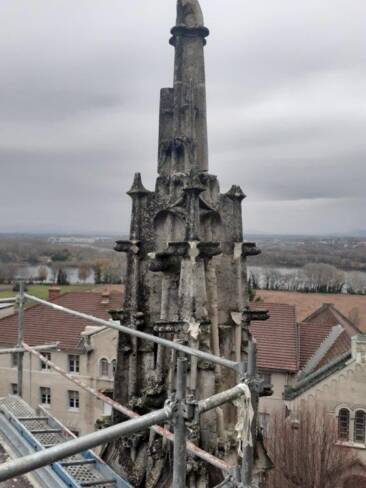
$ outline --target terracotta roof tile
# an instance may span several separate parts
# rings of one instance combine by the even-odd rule
[[[316,370],[319,369],[327,364],[331,361],[345,353],[351,349],[351,339],[347,332],[343,331],[332,346],[319,363],[316,368]]]
[[[341,325],[351,336],[356,333],[360,333],[360,331],[356,325],[350,320],[341,313],[333,304],[329,303],[325,303],[318,309],[313,312],[313,313],[303,320],[303,322],[317,322],[318,324],[322,323],[327,326],[332,325]]]
[[[291,305],[271,303],[261,303],[257,304],[251,304],[251,309],[267,309],[270,315],[270,319],[266,321],[253,321],[251,325],[251,330],[257,342],[257,347],[258,351],[257,362],[259,368],[269,370],[276,370],[296,372],[298,369],[298,351],[297,328],[295,307]]]
[[[87,325],[94,325],[89,321],[56,311],[44,305],[35,305],[25,310],[25,342],[32,346],[45,344],[57,341],[59,341],[62,349],[69,351],[76,351],[79,346],[81,333]],[[111,290],[108,304],[102,304],[103,297],[102,293],[90,292],[71,292],[63,295],[52,301],[56,304],[107,320],[110,318],[107,310],[120,308],[122,301],[122,293]],[[0,345],[4,347],[16,345],[17,339],[17,321],[18,317],[16,312],[14,315],[0,319]]]
[[[317,366],[317,368],[323,366],[336,357],[350,349],[351,343],[351,337],[359,332],[358,328],[348,319],[341,314],[332,304],[324,304],[304,320],[299,326],[300,363],[300,369],[303,369],[309,360],[319,348],[323,342],[328,336],[334,326],[339,325],[343,327],[344,331],[339,337],[327,353],[326,353]]]
[[[331,331],[333,326],[337,324],[322,322],[304,322],[299,325],[299,335],[300,357],[300,369],[303,369],[309,360],[319,348],[323,341],[327,338]]]

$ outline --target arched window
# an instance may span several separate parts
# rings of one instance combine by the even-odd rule
[[[111,363],[112,369],[112,374],[113,378],[115,376],[117,364],[116,359],[113,359]]]
[[[366,418],[366,414],[364,411],[360,410],[356,411],[355,415],[354,426],[354,442],[363,443],[365,443],[365,438]]]
[[[107,359],[106,358],[102,358],[100,361],[100,376],[104,377],[108,377],[109,375],[109,363]]]
[[[343,408],[339,411],[338,418],[338,438],[341,440],[349,440],[350,422],[350,414],[348,409]]]

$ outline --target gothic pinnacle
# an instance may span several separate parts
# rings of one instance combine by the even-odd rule
[[[199,172],[208,171],[208,150],[204,53],[205,38],[209,35],[208,29],[203,25],[204,19],[198,0],[177,0],[177,24],[171,31],[172,35],[170,42],[175,47],[174,79],[173,88],[164,88],[161,92],[159,142],[159,174],[163,176],[169,176],[179,173],[189,174],[192,169]]]
[[[134,195],[144,195],[149,193],[149,192],[144,186],[142,182],[141,174],[139,173],[135,173],[134,178],[134,180],[131,189],[126,193],[131,196]]]

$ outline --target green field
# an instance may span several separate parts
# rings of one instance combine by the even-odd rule
[[[42,299],[48,299],[48,293],[49,285],[30,285],[27,292],[28,293]],[[60,286],[62,294],[72,291],[86,291],[95,288],[95,284],[90,284],[88,285],[74,285]],[[17,294],[10,289],[8,290],[4,290],[0,291],[0,298],[14,297]]]

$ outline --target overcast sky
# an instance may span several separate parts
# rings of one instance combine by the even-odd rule
[[[126,195],[135,171],[141,171],[145,185],[152,190],[156,174],[159,89],[171,85],[173,73],[173,48],[168,45],[169,31],[175,20],[175,0],[0,0],[0,231],[125,233],[129,226],[130,201]],[[244,204],[245,228],[254,231],[289,233],[317,233],[352,232],[366,228],[366,65],[366,0],[260,0],[201,0],[206,22],[211,31],[206,50],[210,160],[210,172],[219,176],[222,191],[227,191],[233,183],[241,185],[248,197]]]

